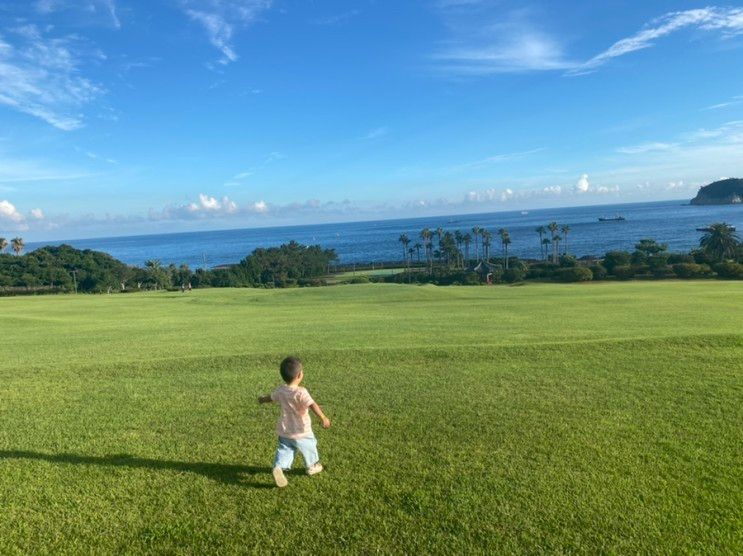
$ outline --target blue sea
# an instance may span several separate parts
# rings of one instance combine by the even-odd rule
[[[509,253],[525,258],[538,258],[540,254],[539,237],[534,228],[552,221],[569,226],[568,251],[577,256],[598,255],[612,249],[631,250],[636,242],[644,237],[668,244],[671,251],[687,251],[697,246],[701,235],[695,228],[723,221],[735,226],[739,232],[743,231],[743,205],[711,206],[692,206],[682,201],[660,202],[532,210],[361,222],[196,232],[29,243],[28,248],[33,249],[43,245],[67,243],[77,248],[103,251],[129,264],[142,265],[149,259],[157,259],[163,264],[187,264],[194,269],[238,262],[256,248],[275,246],[294,240],[304,244],[317,244],[337,251],[341,263],[377,262],[402,260],[402,247],[397,238],[405,232],[411,239],[411,246],[419,240],[418,235],[422,228],[469,231],[475,226],[488,229],[495,234],[499,228],[508,228],[512,241]],[[625,221],[598,222],[598,217],[624,215]],[[492,251],[494,255],[499,253],[500,245],[494,236]]]

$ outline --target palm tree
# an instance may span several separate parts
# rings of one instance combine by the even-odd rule
[[[554,257],[556,263],[559,259],[559,244],[562,240],[563,238],[558,234],[553,237],[553,241]]]
[[[465,233],[463,236],[463,241],[465,248],[465,256],[466,264],[469,265],[470,256],[469,255],[470,245],[472,241],[472,237],[469,233]]]
[[[721,262],[728,258],[733,258],[740,243],[740,239],[734,231],[734,228],[726,223],[716,223],[709,226],[709,231],[703,235],[700,241],[700,246],[705,253]]]
[[[7,240],[3,237],[0,237],[0,254],[4,253],[8,245],[8,244]]]
[[[413,247],[416,250],[417,254],[417,262],[420,263],[421,261],[421,254],[420,252],[422,247],[421,243],[415,243]]]
[[[409,264],[413,262],[412,261],[413,255],[415,251],[413,247],[412,247],[408,249],[408,258]]]
[[[478,240],[478,236],[479,236],[481,232],[481,228],[478,226],[474,226],[471,231],[473,235],[475,248],[475,262],[479,261]]]
[[[544,250],[545,256],[545,260],[547,260],[547,255],[549,252],[551,241],[548,237],[545,237],[542,241],[542,245]]]
[[[483,255],[483,259],[487,262],[489,262],[490,256],[490,249],[492,237],[492,233],[486,229],[481,229],[480,234],[482,237]]]
[[[432,233],[428,228],[424,228],[420,233],[420,238],[423,240],[425,249],[428,266],[432,271],[432,247],[431,243]]]
[[[462,269],[464,266],[462,251],[463,237],[462,233],[457,229],[454,234],[454,239],[457,246],[458,254],[457,252],[458,264],[461,263]]]
[[[15,252],[16,256],[20,255],[23,250],[25,246],[25,244],[22,238],[18,237],[11,239],[11,246],[13,251]]]
[[[552,255],[553,263],[557,263],[557,248],[558,242],[554,240],[556,238],[559,227],[557,223],[553,221],[547,227],[551,233],[552,239]]]
[[[403,249],[403,259],[407,266],[407,251],[410,240],[407,234],[401,234],[398,240],[402,245]]]
[[[544,226],[539,226],[534,230],[539,234],[540,242],[539,241],[540,249],[540,254],[543,259],[547,259],[546,258],[545,244],[543,240],[547,230]]]
[[[502,246],[504,251],[504,261],[505,269],[508,270],[508,246],[511,242],[509,233],[507,229],[501,228],[498,232],[501,239]]]
[[[571,229],[569,225],[563,225],[561,228],[561,232],[562,232],[565,243],[564,248],[564,254],[567,255],[568,253],[568,233],[569,233]]]

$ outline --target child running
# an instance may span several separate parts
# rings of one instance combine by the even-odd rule
[[[311,409],[316,416],[321,419],[323,428],[328,429],[332,424],[306,389],[300,385],[304,377],[302,361],[296,357],[287,357],[280,363],[280,374],[285,383],[270,394],[258,398],[259,403],[278,402],[281,406],[282,412],[277,424],[278,446],[272,471],[277,487],[285,487],[288,483],[283,471],[291,468],[296,451],[300,452],[304,460],[307,475],[315,475],[323,470],[317,450],[317,441],[312,431],[308,409]]]

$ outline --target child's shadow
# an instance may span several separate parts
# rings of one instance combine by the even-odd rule
[[[39,452],[15,450],[0,451],[0,459],[25,459],[77,465],[93,465],[150,469],[194,473],[204,476],[212,480],[228,484],[249,486],[253,488],[274,488],[270,481],[271,468],[244,465],[213,463],[172,461],[143,458],[125,454],[121,454],[102,456],[90,456],[66,453],[60,454],[48,454]],[[245,479],[261,476],[266,477],[266,482]]]

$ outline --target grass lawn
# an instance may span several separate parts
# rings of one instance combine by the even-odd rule
[[[349,278],[357,276],[370,276],[393,275],[406,271],[406,267],[402,267],[398,268],[390,268],[370,269],[342,272],[331,275],[337,278]],[[414,271],[417,269],[411,269]]]
[[[704,281],[467,287],[367,285],[281,290],[211,290],[133,295],[0,298],[0,553],[278,552],[513,553],[556,552],[605,553],[742,553],[743,539],[743,283]],[[308,388],[334,423],[330,431],[315,427],[326,472],[310,479],[297,470],[286,489],[274,489],[269,472],[274,450],[275,407],[257,405],[255,398],[278,384],[277,362],[290,352],[305,359]]]

